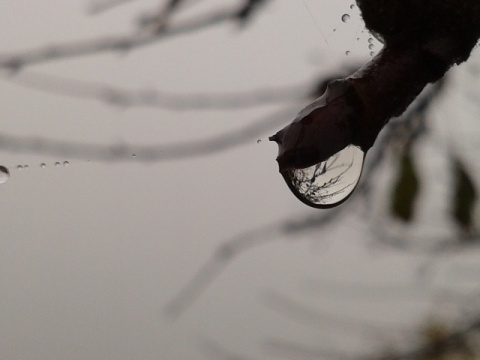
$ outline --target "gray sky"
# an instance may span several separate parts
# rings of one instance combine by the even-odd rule
[[[406,329],[433,309],[428,291],[411,300],[366,300],[351,287],[378,284],[387,288],[411,288],[420,258],[394,252],[376,252],[365,246],[372,235],[367,225],[372,209],[357,202],[354,211],[339,224],[288,238],[273,236],[276,240],[246,251],[225,268],[206,291],[175,322],[165,317],[165,307],[209,259],[221,243],[243,232],[283,220],[318,214],[295,199],[276,170],[276,146],[265,139],[289,122],[303,105],[302,101],[237,110],[193,111],[174,111],[145,108],[120,108],[98,101],[51,94],[20,86],[43,74],[108,84],[126,89],[154,89],[179,93],[231,92],[306,83],[318,76],[370,58],[367,38],[356,7],[350,9],[351,1],[276,0],[266,7],[245,32],[229,24],[122,53],[107,53],[34,65],[13,76],[3,70],[0,91],[2,134],[36,137],[91,144],[159,145],[202,139],[246,126],[284,107],[289,108],[269,132],[240,146],[209,156],[162,162],[143,162],[140,156],[127,161],[115,162],[80,156],[3,152],[0,163],[10,168],[11,179],[0,187],[2,207],[0,254],[0,358],[13,360],[46,359],[192,359],[213,358],[215,344],[236,354],[266,359],[280,356],[270,351],[271,340],[288,340],[308,347],[355,351],[363,346],[381,345],[370,332],[351,331],[357,322],[388,329]],[[47,45],[112,34],[127,34],[134,31],[134,19],[140,14],[156,8],[156,1],[137,1],[97,16],[87,16],[88,1],[1,2],[0,7],[0,56]],[[272,300],[280,293],[317,312],[319,321],[288,317],[287,302]],[[461,100],[453,96],[439,111],[454,113]],[[236,3],[217,0],[191,9],[189,16],[219,4]],[[397,337],[386,335],[379,340],[395,343]],[[345,24],[340,18],[347,12],[352,18]],[[70,166],[54,166],[54,162],[69,161]],[[28,165],[29,169],[17,170],[17,165]],[[375,40],[373,52],[381,48]],[[342,288],[354,292],[342,295]],[[429,221],[438,227],[438,218]]]

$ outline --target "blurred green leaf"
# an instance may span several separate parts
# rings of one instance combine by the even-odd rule
[[[411,152],[408,150],[403,154],[399,165],[399,169],[396,181],[393,190],[391,202],[391,215],[405,222],[410,222],[414,215],[415,202],[420,188],[420,183],[415,165],[412,158]]]
[[[457,158],[453,158],[454,178],[454,188],[451,208],[453,220],[466,232],[472,232],[474,225],[474,211],[477,200],[477,192],[474,181],[462,162]]]

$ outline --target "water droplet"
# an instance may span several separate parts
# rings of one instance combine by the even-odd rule
[[[374,44],[371,44],[367,47],[371,50],[374,48]]]
[[[352,4],[350,5],[350,9],[352,9],[356,6],[353,4]]]
[[[296,197],[304,203],[315,208],[330,208],[338,205],[348,199],[355,189],[359,181],[362,172],[365,154],[360,148],[350,145],[329,158],[327,160],[303,169],[291,169],[281,172],[289,187]]]
[[[350,15],[346,14],[342,15],[342,18],[341,18],[344,23],[347,23],[350,19]]]
[[[261,144],[262,140],[260,139],[258,139],[257,142],[257,144]]]
[[[0,184],[6,183],[9,180],[10,176],[9,169],[4,166],[0,166]]]
[[[54,163],[55,167],[59,167],[61,165],[60,162],[55,162],[55,165]]]
[[[21,165],[17,165],[17,170],[23,170],[23,166]]]
[[[46,168],[47,164],[46,166],[46,163],[41,163],[40,166],[42,168]]]
[[[130,155],[133,157],[131,158],[136,158],[137,155],[135,154]]]
[[[368,39],[368,43],[371,44],[373,43],[373,38],[371,37],[369,38]]]
[[[348,54],[349,56],[351,52],[348,50],[344,53],[348,56]]]
[[[24,165],[24,169],[28,169],[29,167],[29,165]]]
[[[64,161],[63,164],[64,167],[66,167],[70,165],[69,161]]]
[[[372,58],[375,54],[374,50],[373,52],[372,50],[370,53],[370,56],[372,56]]]

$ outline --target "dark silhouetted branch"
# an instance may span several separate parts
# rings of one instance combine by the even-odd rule
[[[288,218],[267,226],[251,230],[221,244],[215,253],[171,302],[166,307],[167,313],[174,317],[181,315],[205,290],[227,265],[244,251],[269,241],[273,241],[280,236],[294,236],[301,232],[311,231],[321,229],[339,219],[354,209],[355,199],[369,200],[371,181],[375,180],[375,173],[383,162],[385,149],[389,143],[393,139],[398,128],[394,126],[385,127],[385,133],[378,141],[375,147],[371,149],[370,160],[366,166],[363,178],[352,198],[348,203],[323,213],[300,217],[295,219]]]

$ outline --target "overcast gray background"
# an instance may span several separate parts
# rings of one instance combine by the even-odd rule
[[[381,204],[358,205],[340,224],[267,243],[239,255],[200,297],[175,322],[165,316],[165,306],[184,287],[222,242],[244,231],[281,220],[316,214],[294,198],[277,172],[276,147],[265,140],[273,131],[263,134],[260,145],[254,139],[241,146],[209,156],[173,161],[146,163],[138,159],[116,162],[29,153],[2,152],[0,163],[10,168],[11,179],[0,187],[1,211],[0,262],[0,359],[194,359],[213,358],[208,342],[239,355],[265,359],[281,357],[267,346],[269,339],[284,339],[314,348],[320,346],[347,351],[370,350],[398,340],[395,335],[435,312],[445,310],[445,304],[432,302],[431,291],[411,287],[423,257],[393,251],[381,252],[365,246],[372,236],[368,224],[374,212],[383,213]],[[30,71],[101,82],[128,88],[155,88],[166,91],[190,93],[235,91],[308,82],[315,77],[370,58],[367,39],[357,8],[351,9],[352,0],[275,0],[242,32],[233,23],[122,53],[109,53],[57,61],[31,67],[15,76],[28,78]],[[290,104],[272,105],[237,111],[171,111],[143,108],[121,109],[97,101],[58,96],[20,86],[4,70],[0,90],[1,133],[102,144],[165,144],[204,138],[239,128]],[[0,2],[0,55],[49,44],[133,31],[135,16],[156,7],[156,1],[136,1],[100,16],[86,16],[89,2],[52,0],[37,1],[18,0]],[[458,93],[475,94],[476,86],[466,70],[456,69],[458,80],[437,110],[443,115],[455,117],[461,107],[466,121],[453,127],[465,136],[462,144],[472,151],[476,142],[468,122],[479,112]],[[327,315],[323,321],[295,321],[269,307],[268,295],[275,290]],[[440,231],[449,226],[441,216],[442,204],[440,200],[422,213],[428,230]],[[386,289],[402,289],[417,296],[407,301],[392,297],[369,298],[369,286],[376,284]],[[442,289],[449,286],[449,272],[438,271],[432,283]],[[304,104],[298,101],[279,121],[278,129],[288,122]],[[386,330],[375,333],[356,330],[355,324],[365,322]],[[192,9],[191,14],[219,5],[235,2],[217,0]],[[438,184],[432,183],[427,194],[442,193],[446,180],[440,176]],[[445,164],[430,157],[430,171],[437,171]],[[443,122],[442,140],[453,133]],[[69,167],[54,167],[55,162],[70,161]],[[345,12],[352,16],[347,24],[340,20]],[[29,169],[17,170],[18,165],[29,165]]]

